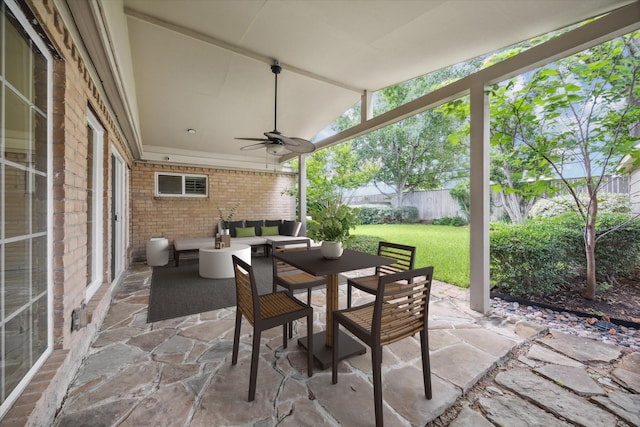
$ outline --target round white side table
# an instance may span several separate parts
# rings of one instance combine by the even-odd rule
[[[224,278],[230,278],[234,277],[234,272],[233,268],[232,255],[234,255],[251,265],[251,248],[249,245],[233,244],[228,247],[217,249],[213,247],[205,247],[199,249],[199,273],[200,277],[217,279]]]
[[[147,264],[150,266],[162,266],[168,264],[169,250],[168,238],[156,237],[158,238],[151,238],[147,243],[146,248],[146,252]]]

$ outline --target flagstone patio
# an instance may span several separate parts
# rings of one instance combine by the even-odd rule
[[[238,365],[230,365],[235,312],[233,307],[155,323],[146,323],[151,267],[136,263],[119,288],[104,323],[69,391],[54,426],[362,426],[374,425],[370,352],[341,362],[338,384],[332,386],[330,370],[315,369],[313,377],[307,378],[304,350],[296,344],[295,335],[306,332],[304,322],[297,323],[287,349],[282,348],[281,327],[263,334],[255,402],[247,402],[252,328],[244,322]],[[387,426],[453,425],[457,426],[506,425],[640,425],[640,353],[627,353],[620,347],[556,332],[549,334],[543,325],[492,315],[485,315],[469,310],[468,291],[434,281],[430,306],[429,332],[433,388],[433,400],[424,399],[418,339],[412,337],[385,348],[383,358],[384,419]],[[319,332],[324,324],[324,290],[316,290],[311,297],[315,310],[314,328]],[[341,286],[340,306],[346,306],[345,286]],[[370,299],[359,296],[354,304]]]

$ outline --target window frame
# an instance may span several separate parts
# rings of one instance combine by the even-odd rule
[[[204,174],[173,173],[169,172],[155,172],[155,197],[174,197],[197,198],[208,198],[208,175]],[[178,176],[182,177],[181,193],[161,193],[159,179],[160,181],[160,176]],[[204,194],[186,193],[186,178],[204,178],[205,183],[204,190],[205,190]]]

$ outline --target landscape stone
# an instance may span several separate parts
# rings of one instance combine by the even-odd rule
[[[640,352],[634,352],[624,356],[621,360],[618,366],[627,370],[635,373],[640,374]]]
[[[485,416],[495,424],[500,426],[519,427],[539,426],[552,427],[565,427],[571,425],[558,419],[553,415],[522,399],[512,395],[504,395],[490,398],[483,397],[479,399],[478,403],[485,412]]]
[[[615,368],[612,372],[613,377],[625,387],[635,392],[636,393],[640,393],[640,374],[621,368]]]
[[[515,369],[501,372],[495,378],[496,382],[522,397],[535,403],[539,406],[556,415],[561,416],[574,423],[583,426],[612,426],[616,424],[616,419],[609,413],[593,405],[583,398],[575,395],[550,381],[538,376],[526,369]]]
[[[432,353],[430,358],[432,373],[456,385],[465,393],[483,376],[497,363],[496,358],[485,352],[465,343],[460,343],[446,348],[446,350],[439,350]]]
[[[154,349],[167,340],[167,339],[175,334],[175,329],[161,329],[138,335],[129,339],[127,342],[129,344],[137,347],[144,351],[148,352]]]
[[[501,336],[495,333],[485,329],[476,330],[463,329],[459,330],[454,330],[449,333],[472,345],[494,356],[501,358],[505,357],[517,344],[515,341]]]
[[[553,330],[550,332],[553,338],[539,338],[538,341],[572,358],[582,362],[601,362],[610,363],[617,359],[621,353],[620,349],[613,345],[603,343],[586,338],[572,335]]]
[[[123,417],[127,415],[138,402],[136,399],[119,399],[114,401],[90,408],[75,412],[69,413],[65,411],[57,417],[53,427],[110,427],[119,424]]]
[[[159,355],[170,353],[187,353],[192,349],[194,344],[193,340],[184,337],[177,335],[179,336],[173,336],[164,342],[155,349],[154,354]]]
[[[174,425],[185,425],[192,406],[183,404],[193,398],[192,392],[188,390],[181,384],[176,384],[166,387],[161,387],[141,401],[127,418],[119,427],[136,427],[145,425],[149,426]]]
[[[635,426],[640,426],[640,394],[631,395],[617,391],[613,391],[607,397],[599,396],[591,398],[595,401],[599,403],[631,424]]]
[[[122,343],[118,343],[111,346],[102,348],[101,350],[87,357],[76,379],[76,383],[85,383],[104,374],[111,375],[147,353],[137,348]]]
[[[495,425],[490,422],[479,413],[465,406],[460,412],[456,418],[453,422],[449,424],[449,427],[492,427]]]
[[[548,330],[548,326],[537,324],[532,322],[524,321],[518,321],[515,326],[515,330],[514,331],[516,335],[524,339],[529,339],[537,335],[538,335],[544,331]]]
[[[583,364],[573,359],[567,357],[561,354],[540,345],[534,343],[530,348],[527,354],[527,358],[553,364],[576,367],[584,367]]]
[[[568,388],[581,395],[604,395],[605,391],[594,381],[584,368],[556,365],[550,364],[535,369],[536,372],[564,387]]]

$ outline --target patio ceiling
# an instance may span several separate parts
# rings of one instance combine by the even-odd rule
[[[238,141],[234,137],[258,137],[273,129],[274,81],[269,65],[277,58],[284,68],[278,79],[278,129],[286,135],[310,139],[359,100],[365,91],[371,92],[612,10],[633,2],[629,0],[489,0],[360,1],[272,0],[257,1],[217,0],[124,0],[95,2],[66,2],[89,51],[95,52],[102,44],[104,63],[96,61],[95,66],[118,116],[126,122],[123,127],[136,159],[230,167],[265,169],[266,150],[239,151],[250,142]],[[89,36],[89,26],[99,29],[99,35]],[[276,159],[269,156],[272,169]]]

